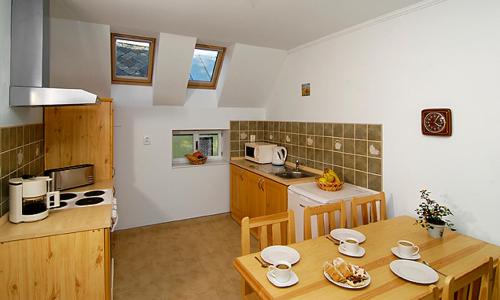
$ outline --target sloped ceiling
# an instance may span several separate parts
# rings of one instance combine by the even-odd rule
[[[416,3],[422,0],[263,0],[142,0],[51,0],[51,15],[55,17],[79,20],[96,23],[140,29],[150,32],[164,32],[197,37],[203,40],[223,41],[282,49],[290,49],[333,33]]]
[[[223,70],[217,90],[219,107],[264,107],[267,99],[287,54],[287,51],[269,48],[259,47],[242,44],[236,44],[228,49],[228,57],[224,63]]]

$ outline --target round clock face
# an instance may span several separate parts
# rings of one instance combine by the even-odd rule
[[[425,129],[432,133],[438,133],[444,130],[445,129],[446,121],[445,117],[442,113],[436,112],[431,112],[426,115],[424,119],[424,123]]]

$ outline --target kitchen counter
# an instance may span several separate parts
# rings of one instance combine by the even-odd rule
[[[60,210],[50,211],[48,217],[42,220],[28,223],[23,223],[15,224],[8,221],[8,214],[4,215],[0,221],[0,243],[19,240],[43,237],[53,235],[64,234],[76,232],[92,230],[111,227],[111,216],[112,204],[107,205],[103,205],[75,208]],[[113,180],[99,181],[94,184],[73,189],[66,190],[63,192],[72,192],[85,191],[97,189],[108,189],[113,188]]]
[[[114,185],[113,180],[111,179],[109,180],[104,180],[98,181],[93,184],[75,188],[62,191],[60,192],[79,192],[92,190],[107,189],[113,189]]]
[[[314,177],[309,177],[293,179],[287,179],[279,177],[273,174],[280,172],[285,170],[282,166],[274,166],[271,164],[258,164],[254,162],[249,161],[242,158],[231,158],[231,164],[242,168],[249,171],[257,174],[284,185],[288,186],[294,184],[312,182],[314,181]],[[322,171],[306,167],[301,166],[300,169],[311,173],[317,174],[321,177]],[[295,164],[287,162],[287,166],[295,167]]]

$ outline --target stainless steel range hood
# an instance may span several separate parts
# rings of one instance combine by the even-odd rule
[[[80,89],[50,88],[49,85],[49,0],[44,0],[12,0],[11,52],[10,106],[38,106],[61,105],[94,104],[98,101],[98,96]]]

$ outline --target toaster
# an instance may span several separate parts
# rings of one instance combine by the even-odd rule
[[[81,164],[83,165],[78,165],[60,168],[45,170],[45,175],[50,177],[52,180],[49,187],[50,191],[59,191],[73,188],[88,185],[94,184],[94,165],[90,164]]]

